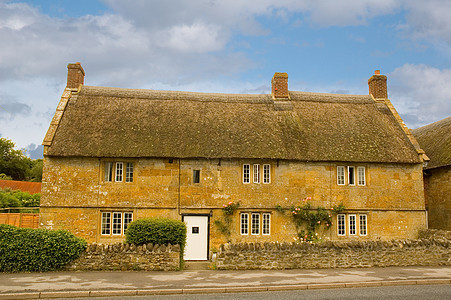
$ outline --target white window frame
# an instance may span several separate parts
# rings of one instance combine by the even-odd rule
[[[240,216],[240,234],[243,235],[248,235],[249,233],[249,213],[241,213]]]
[[[263,213],[262,216],[262,235],[270,235],[271,229],[270,231],[271,225],[271,214],[269,213]]]
[[[130,223],[133,222],[133,212],[127,211],[124,212],[120,211],[111,211],[107,212],[101,212],[101,236],[123,236]]]
[[[134,172],[134,163],[132,162],[126,162],[125,182],[133,182]]]
[[[107,182],[113,182],[113,162],[109,161],[106,161],[104,164],[104,181]]]
[[[340,185],[345,185],[346,183],[345,177],[346,179],[345,172],[345,167],[343,166],[337,166],[337,184]]]
[[[115,167],[115,182],[122,182],[123,180],[123,162],[116,162]]]
[[[253,167],[253,183],[260,184],[260,165],[258,164],[254,164]]]
[[[357,215],[355,214],[349,214],[348,217],[348,231],[349,235],[357,235]]]
[[[250,164],[243,164],[242,177],[243,175],[243,184],[249,184],[250,182]]]
[[[346,215],[344,214],[337,214],[337,235],[340,236],[345,236],[346,234]]]
[[[366,180],[365,178],[366,174],[365,167],[361,166],[360,166],[358,167],[357,168],[357,182],[359,186],[365,186],[366,184]]]
[[[264,164],[263,167],[263,184],[270,184],[271,182],[271,168],[270,164]]]
[[[111,212],[102,212],[101,215],[101,235],[111,235]]]
[[[356,184],[356,171],[354,166],[349,166],[347,167],[348,171],[348,185],[353,186],[357,185]]]
[[[362,236],[367,236],[368,232],[368,228],[367,215],[365,214],[360,214],[359,217],[359,235]],[[363,225],[362,223],[363,220]]]
[[[252,213],[251,216],[251,235],[260,235],[260,213]]]

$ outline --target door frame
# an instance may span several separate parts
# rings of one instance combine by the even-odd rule
[[[201,213],[183,213],[182,216],[182,222],[184,222],[185,217],[195,216],[202,217],[207,217],[207,259],[205,260],[209,261],[210,259],[210,255],[209,251],[210,245],[210,220],[211,214]],[[183,255],[184,257],[184,252]],[[193,261],[195,261],[194,259]],[[203,259],[202,261],[204,261]],[[188,232],[187,233],[188,235]]]

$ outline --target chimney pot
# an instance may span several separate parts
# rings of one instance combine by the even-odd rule
[[[79,61],[76,63],[68,64],[67,69],[68,67],[67,83],[66,88],[73,89],[78,89],[80,85],[84,85],[84,79],[85,73]]]
[[[376,70],[374,75],[368,80],[369,92],[370,95],[377,99],[378,98],[388,98],[387,87],[387,77],[384,75],[380,75],[380,70]]]
[[[274,98],[289,98],[288,85],[288,74],[286,73],[280,73],[276,72],[273,77],[271,82],[272,86],[272,94]]]

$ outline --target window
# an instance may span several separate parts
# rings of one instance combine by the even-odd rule
[[[116,236],[123,235],[128,226],[133,220],[133,212],[101,212],[101,235],[114,235]]]
[[[356,215],[348,215],[349,233],[349,235],[356,235]]]
[[[349,166],[348,167],[348,184],[351,185],[355,185],[355,167]]]
[[[250,165],[248,164],[243,164],[243,183],[246,184],[250,183]]]
[[[365,186],[365,167],[358,167],[357,169],[358,181],[358,185],[361,186]]]
[[[367,215],[360,215],[359,218],[360,222],[359,223],[359,234],[362,236],[366,236],[367,234]]]
[[[200,183],[200,170],[193,170],[193,183]]]
[[[259,185],[260,181],[260,165],[258,164],[254,164],[253,167],[253,183],[258,183]]]
[[[366,184],[365,173],[365,167],[361,166],[357,167],[357,171],[355,166],[350,166],[337,166],[337,184],[340,185],[344,185],[349,184],[347,185],[355,186],[357,180],[357,185],[360,186],[365,186]],[[345,176],[345,169],[347,169],[347,176]]]
[[[338,214],[337,217],[337,234],[340,236],[344,236],[346,233],[346,222],[345,215],[343,214]]]
[[[104,212],[102,213],[101,230],[101,234],[104,235],[109,235],[111,232],[111,213],[109,212]]]
[[[262,218],[262,234],[265,235],[269,235],[270,233],[270,213],[263,213]]]
[[[251,234],[254,235],[259,235],[260,233],[260,214],[258,213],[252,213],[251,226]]]
[[[269,184],[270,182],[270,165],[268,164],[264,164],[263,167],[263,183],[265,184]]]
[[[248,235],[249,221],[249,214],[247,213],[241,213],[240,216],[240,231],[241,235]]]
[[[126,165],[126,182],[133,182],[133,163],[129,162],[127,162]]]
[[[105,162],[105,174],[104,181],[107,182],[112,182],[113,178],[113,163],[111,162]]]
[[[123,182],[125,177],[125,182],[134,182],[134,164],[131,162],[117,162],[105,161],[104,164],[104,182]]]
[[[345,167],[343,166],[338,166],[337,169],[337,184],[340,185],[345,185]]]

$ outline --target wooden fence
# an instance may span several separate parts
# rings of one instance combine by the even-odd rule
[[[6,224],[15,226],[19,227],[30,228],[38,228],[39,224],[39,214],[29,213],[0,213],[0,224]]]

